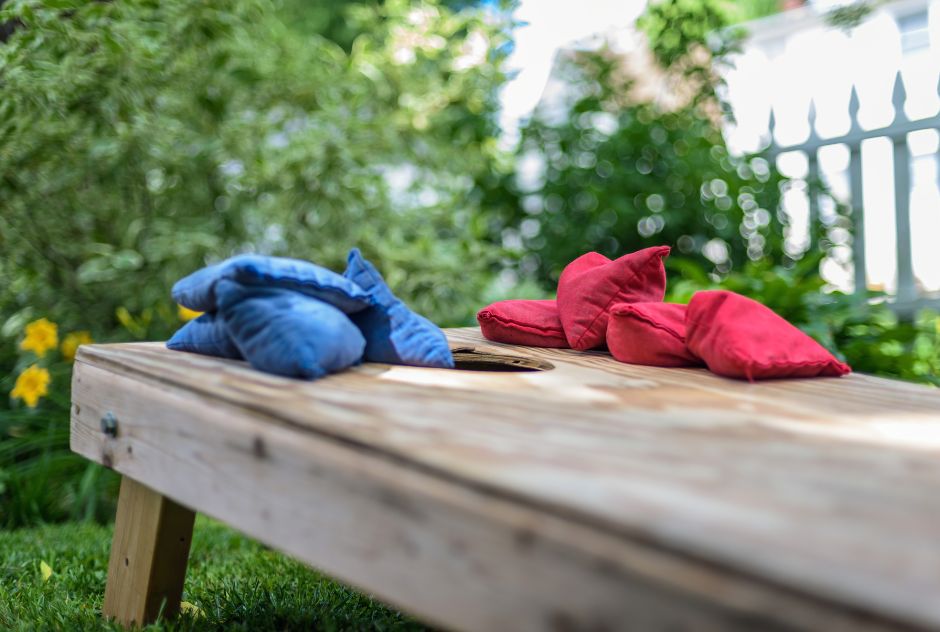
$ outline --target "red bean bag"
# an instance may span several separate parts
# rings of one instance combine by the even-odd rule
[[[733,292],[716,290],[695,293],[689,304],[686,317],[686,340],[689,350],[701,358],[711,371],[719,375],[753,381],[758,379],[833,376],[843,376],[851,371],[849,366],[837,360],[832,354],[810,337],[762,304]]]
[[[529,346],[561,348],[567,348],[568,344],[559,317],[555,300],[505,300],[491,304],[478,312],[477,319],[484,337],[492,341]]]
[[[702,366],[702,361],[687,349],[686,342],[686,305],[660,302],[632,303],[618,303],[611,308],[606,339],[608,348],[616,360],[627,363],[664,367]]]
[[[661,302],[665,294],[666,278],[662,259],[670,253],[670,247],[660,246],[645,249],[626,255],[612,261],[602,254],[590,252],[574,260],[564,269],[559,280],[557,301],[560,318],[568,343],[573,349],[584,350],[601,347],[605,341],[610,308],[617,303]]]

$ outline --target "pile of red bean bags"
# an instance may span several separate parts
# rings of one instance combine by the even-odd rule
[[[560,276],[556,300],[509,300],[492,303],[477,314],[483,335],[491,341],[529,346],[591,350],[608,349],[615,359],[626,363],[666,367],[687,367],[704,366],[718,375],[752,381],[760,379],[841,376],[852,370],[818,343],[764,305],[734,292],[718,290],[696,292],[688,305],[664,303],[666,277],[663,260],[671,251],[667,246],[648,248],[613,260],[593,251],[571,261]]]

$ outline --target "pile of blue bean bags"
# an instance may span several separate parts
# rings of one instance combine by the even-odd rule
[[[248,361],[255,369],[283,376],[313,379],[344,370],[363,361],[452,369],[455,363],[442,330],[410,309],[393,294],[375,267],[355,248],[349,252],[347,267],[343,275],[303,260],[253,255],[240,255],[202,269],[178,281],[171,290],[174,300],[184,307],[205,313],[181,327],[166,344],[169,349]]]

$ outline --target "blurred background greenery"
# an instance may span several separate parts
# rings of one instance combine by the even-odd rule
[[[86,2],[71,0],[8,0],[0,10],[0,91],[0,422],[0,527],[69,520],[108,520],[112,515],[116,477],[68,452],[70,348],[61,346],[69,332],[88,331],[95,341],[165,339],[184,318],[168,296],[172,282],[206,263],[246,250],[305,258],[339,269],[349,247],[357,245],[378,264],[399,296],[443,326],[472,324],[475,311],[501,297],[552,297],[559,272],[569,260],[591,249],[612,257],[657,243],[671,245],[669,300],[686,301],[696,289],[724,286],[770,305],[860,371],[940,385],[940,319],[928,312],[902,323],[883,304],[829,291],[819,271],[831,248],[852,239],[844,207],[819,227],[813,249],[788,253],[781,197],[790,183],[764,155],[731,155],[723,138],[722,71],[743,36],[732,24],[756,16],[775,3],[667,0],[652,4],[639,21],[654,62],[680,97],[670,108],[637,95],[636,81],[609,50],[571,54],[560,67],[573,89],[561,112],[535,116],[523,126],[517,148],[505,149],[498,141],[498,92],[506,79],[501,67],[513,38],[512,6],[463,2],[249,0]],[[21,349],[27,324],[43,318],[56,325],[55,340],[38,351]],[[33,384],[37,405],[10,394],[28,366],[48,371],[49,385]],[[537,178],[525,169],[534,160],[544,167]]]

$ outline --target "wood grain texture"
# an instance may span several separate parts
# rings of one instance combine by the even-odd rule
[[[193,512],[136,481],[126,477],[122,479],[109,564],[107,584],[103,604],[103,614],[127,627],[140,626],[153,622],[160,613],[167,617],[175,616],[179,611],[195,516]]]
[[[940,628],[940,395],[933,389],[857,375],[844,378],[747,384],[723,379],[697,369],[660,369],[619,364],[605,354],[513,347],[483,341],[475,328],[447,332],[453,346],[527,356],[555,365],[553,370],[527,373],[484,373],[369,365],[310,384],[254,372],[241,363],[167,351],[158,342],[81,348],[73,382],[73,449],[140,480],[183,503],[227,521],[246,532],[432,620],[474,630],[495,625],[524,610],[544,618],[552,601],[580,623],[593,612],[609,624],[642,615],[657,623],[673,622],[666,613],[726,625],[730,619],[827,628],[893,624]],[[446,571],[493,603],[475,602],[473,592],[456,598],[436,582],[431,587],[390,567],[375,574],[349,554],[370,540],[368,526],[351,517],[330,522],[312,510],[294,528],[284,524],[276,497],[286,493],[296,505],[324,483],[307,481],[300,491],[272,460],[312,476],[346,477],[340,488],[367,485],[350,504],[379,526],[398,513],[376,509],[375,496],[403,495],[426,516],[442,511],[452,522],[420,522],[398,540],[383,539],[381,558],[401,560],[404,549],[434,547],[447,530],[473,524],[460,540],[485,576]],[[509,543],[494,543],[519,531],[508,515],[523,521],[527,540],[543,543],[583,573],[566,574],[592,590],[550,586],[562,564],[547,554],[524,563]],[[276,491],[254,490],[268,514],[237,517],[251,510],[232,493],[222,493],[222,480]],[[420,569],[457,564],[453,550],[442,543],[433,558],[412,563]],[[107,409],[119,415],[121,431],[115,440],[101,434],[97,421]],[[538,564],[535,587],[508,589]],[[321,501],[335,512],[345,496],[332,488]],[[309,533],[318,522],[330,533],[318,547]],[[268,460],[256,457],[250,436],[260,437]],[[332,554],[329,538],[347,536],[351,540]],[[629,594],[658,596],[646,609]],[[483,576],[502,588],[494,593],[478,587]],[[620,579],[605,584],[597,569],[602,567]],[[325,467],[319,451],[329,451],[338,464]],[[473,603],[498,615],[468,614]],[[367,466],[384,470],[376,479],[359,470]],[[519,608],[500,601],[500,595],[516,597]],[[175,415],[160,412],[172,400]]]

